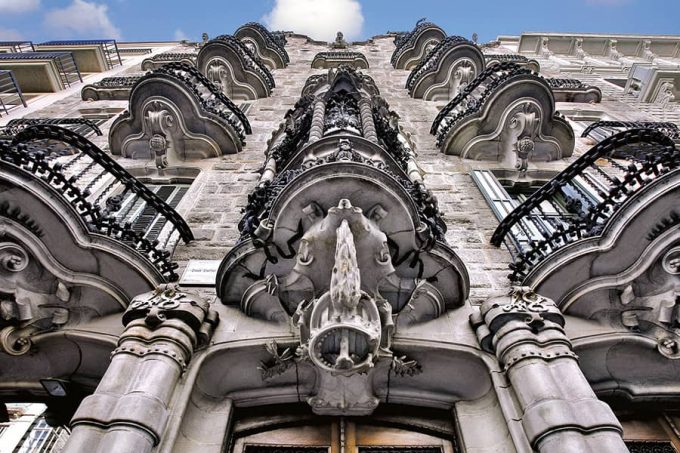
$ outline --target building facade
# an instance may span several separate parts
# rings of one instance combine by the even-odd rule
[[[111,40],[0,44],[0,85],[3,98],[0,137],[0,399],[5,403],[46,403],[45,421],[71,430],[63,452],[401,453],[526,452],[680,452],[679,372],[680,198],[680,36],[527,33],[483,43],[448,34],[434,23],[421,21],[410,31],[376,36],[364,42],[319,42],[292,32],[271,32],[256,22],[199,43],[117,43]]]

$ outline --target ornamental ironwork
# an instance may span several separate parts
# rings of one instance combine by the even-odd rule
[[[171,255],[178,238],[188,242],[193,239],[193,234],[183,218],[170,206],[144,185],[132,176],[107,154],[83,137],[72,131],[54,125],[35,125],[26,128],[16,134],[11,141],[0,141],[0,159],[40,178],[48,184],[74,207],[89,230],[117,240],[135,249],[154,265],[170,282],[179,278],[175,271],[177,264],[171,261]],[[122,198],[128,194],[146,204],[146,209],[158,216],[159,222],[156,226],[165,225],[154,235],[148,235],[146,230],[140,231],[118,216]],[[49,157],[54,147],[53,141],[61,142],[60,153],[65,148],[69,148],[73,157],[66,162]]]
[[[650,129],[630,129],[610,137],[593,147],[558,175],[531,195],[502,220],[492,237],[491,243],[499,247],[504,240],[513,256],[512,272],[509,277],[512,281],[521,282],[533,268],[567,245],[600,234],[608,222],[627,201],[658,178],[680,167],[680,154],[671,139],[661,132]],[[545,211],[550,205],[554,210],[561,199],[567,206],[569,215],[555,216]],[[621,162],[616,158],[618,149],[628,148],[625,161]]]

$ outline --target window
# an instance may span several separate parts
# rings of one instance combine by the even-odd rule
[[[151,241],[158,239],[163,247],[167,249],[166,245],[173,235],[168,231],[164,231],[164,226],[172,227],[164,216],[146,203],[143,199],[132,193],[128,193],[122,192],[123,198],[120,207],[115,213],[116,217],[122,225],[129,222],[135,232],[142,233],[145,238]],[[147,184],[147,187],[152,190],[155,194],[174,209],[176,209],[179,203],[188,190],[190,185],[188,184]]]
[[[65,445],[69,435],[69,431],[61,427],[53,428],[47,424],[43,416],[39,416],[36,420],[30,430],[26,434],[22,440],[19,448],[14,451],[17,453],[45,453],[60,452]]]
[[[569,226],[565,219],[573,219],[579,216],[587,207],[600,203],[603,199],[595,188],[601,186],[600,182],[586,174],[582,176],[576,176],[571,185],[567,185],[551,199],[543,201],[538,208],[534,209],[531,216],[527,216],[515,225],[512,230],[512,234],[508,236],[513,239],[515,247],[519,250],[527,250],[531,241],[539,241],[551,236],[560,225]],[[502,171],[495,172],[488,170],[474,170],[471,175],[499,222],[549,180],[551,178],[532,179],[520,180],[504,175]],[[602,187],[603,193],[607,189]]]

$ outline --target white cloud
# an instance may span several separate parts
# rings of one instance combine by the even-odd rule
[[[0,13],[23,13],[36,10],[40,5],[40,0],[0,0]]]
[[[190,39],[186,33],[182,30],[178,28],[178,29],[175,30],[174,35],[174,39],[175,41],[190,40]]]
[[[334,41],[337,31],[342,31],[347,41],[360,38],[364,21],[360,3],[356,0],[275,0],[275,4],[272,10],[262,19],[271,30],[285,30],[307,35],[316,40]]]
[[[26,39],[19,31],[12,29],[8,29],[0,27],[0,41],[20,41]]]
[[[108,6],[82,0],[74,0],[71,4],[65,8],[55,9],[46,13],[44,21],[45,25],[55,36],[65,38],[76,36],[97,39],[106,39],[110,38],[117,39],[121,38],[120,30],[112,23],[108,16]]]

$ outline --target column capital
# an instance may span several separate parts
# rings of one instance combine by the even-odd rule
[[[183,322],[198,336],[199,344],[206,344],[219,321],[219,314],[210,308],[210,303],[197,294],[180,289],[177,285],[171,284],[159,285],[152,291],[138,295],[132,301],[123,315],[122,322],[126,327],[136,320],[142,320],[147,327],[154,330],[167,324],[169,320],[178,320]]]
[[[561,312],[552,300],[538,294],[529,287],[514,286],[506,295],[488,299],[481,305],[479,313],[475,313],[470,316],[470,321],[477,334],[483,348],[491,353],[494,349],[492,344],[493,336],[497,334],[500,330],[514,320],[517,328],[530,329],[533,333],[537,333],[545,329],[547,325],[564,327],[565,321]]]

